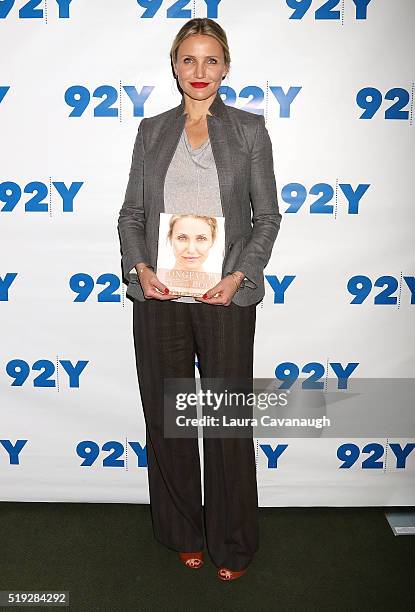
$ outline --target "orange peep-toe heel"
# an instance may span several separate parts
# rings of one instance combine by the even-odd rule
[[[227,581],[234,580],[238,578],[239,578],[245,574],[247,570],[246,569],[238,571],[234,571],[224,567],[220,567],[218,570],[217,574],[218,578],[222,580],[223,581]]]
[[[203,551],[199,552],[179,552],[179,557],[182,563],[187,567],[194,569],[201,568],[204,562],[203,559]]]

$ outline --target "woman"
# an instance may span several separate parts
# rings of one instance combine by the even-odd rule
[[[156,116],[142,119],[136,138],[127,190],[118,220],[124,277],[128,284],[127,295],[133,298],[133,324],[138,378],[146,425],[149,489],[154,536],[158,541],[177,551],[182,562],[189,567],[198,568],[203,564],[203,517],[208,550],[222,580],[232,580],[243,575],[258,548],[258,501],[253,440],[248,438],[204,438],[204,508],[202,507],[198,439],[164,438],[163,381],[167,378],[193,378],[196,354],[201,378],[233,377],[248,380],[253,377],[253,346],[257,305],[265,293],[263,270],[269,259],[278,233],[281,217],[278,208],[271,144],[263,116],[226,106],[217,92],[230,67],[230,56],[225,31],[214,21],[205,18],[189,20],[178,33],[171,48],[171,64],[183,98],[180,105]],[[221,280],[200,298],[176,298],[156,276],[159,219],[162,212],[183,214],[188,213],[225,217],[225,252]]]
[[[170,242],[172,247],[175,259],[174,268],[178,270],[195,271],[204,271],[203,265],[208,257],[216,236],[216,219],[209,217],[205,217],[198,215],[173,215],[170,220],[167,238]]]

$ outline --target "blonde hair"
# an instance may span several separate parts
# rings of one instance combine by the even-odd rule
[[[211,36],[219,42],[223,50],[225,65],[229,68],[231,60],[229,48],[225,31],[216,21],[208,18],[194,18],[185,23],[179,31],[176,36],[171,47],[170,54],[172,66],[177,62],[177,55],[180,44],[188,37],[195,34],[201,34]]]
[[[175,222],[181,219],[189,217],[203,220],[210,226],[212,237],[212,242],[214,242],[216,238],[217,232],[217,223],[216,218],[202,215],[190,214],[184,214],[182,215],[178,214],[174,214],[170,217],[169,224],[169,230],[167,234],[167,239],[171,241],[173,229]]]

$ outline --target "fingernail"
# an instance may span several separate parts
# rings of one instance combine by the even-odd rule
[[[207,293],[205,293],[202,297],[202,299],[207,299],[208,297]]]
[[[164,294],[169,294],[169,289],[166,287],[164,290]]]

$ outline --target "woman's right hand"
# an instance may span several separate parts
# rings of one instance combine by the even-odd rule
[[[154,271],[150,268],[144,267],[140,274],[137,269],[138,276],[143,292],[145,299],[153,299],[166,300],[177,299],[180,295],[170,293],[168,288],[158,278]]]

